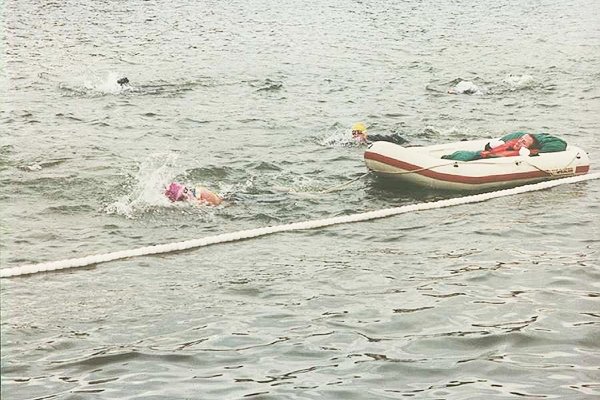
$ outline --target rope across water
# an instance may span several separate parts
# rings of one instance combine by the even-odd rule
[[[185,241],[144,247],[85,257],[0,269],[0,278],[4,278],[50,271],[87,266],[127,258],[172,252],[207,246],[214,244],[237,241],[282,232],[312,229],[341,224],[358,222],[388,217],[414,211],[420,211],[486,201],[490,199],[508,196],[550,188],[564,184],[586,181],[600,178],[600,172],[521,186],[514,188],[438,201],[415,204],[361,213],[318,220],[312,220],[281,225],[240,231]]]

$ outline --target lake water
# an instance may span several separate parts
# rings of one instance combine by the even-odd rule
[[[362,120],[372,133],[399,133],[413,144],[424,145],[502,135],[517,130],[553,133],[589,151],[593,173],[600,150],[600,8],[596,0],[549,0],[492,2],[451,0],[398,2],[334,0],[326,3],[281,1],[3,1],[2,6],[0,145],[1,268],[87,256],[262,227],[350,214],[458,196],[403,188],[364,175],[363,150],[350,142],[350,125]],[[1,280],[2,399],[360,399],[591,398],[600,395],[600,181],[594,180],[490,201],[320,229],[291,232],[179,252],[133,258],[88,267]],[[214,208],[169,203],[160,190],[171,180],[203,184],[226,196],[226,205]],[[478,88],[473,94],[447,92],[463,80]],[[123,88],[115,82],[126,75],[131,84]]]

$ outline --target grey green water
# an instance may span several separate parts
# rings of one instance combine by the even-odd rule
[[[297,2],[285,1],[3,1],[1,5],[0,213],[1,219],[0,268],[98,254],[266,226],[355,213],[456,196],[404,188],[366,176],[339,191],[317,194],[364,175],[363,150],[349,141],[351,123],[363,120],[376,133],[398,132],[414,144],[424,145],[502,135],[517,129],[553,133],[587,150],[595,172],[600,150],[600,8],[595,0],[556,1],[363,1]],[[128,259],[91,267],[1,280],[1,394],[3,399],[362,399],[592,398],[600,394],[600,181],[591,181],[481,203],[401,215],[387,219],[277,235],[176,253]],[[161,187],[171,179],[203,184],[225,195],[228,204],[218,208],[171,205],[161,194]],[[475,95],[446,93],[463,79],[479,88]],[[115,82],[125,75],[132,83],[125,89]]]

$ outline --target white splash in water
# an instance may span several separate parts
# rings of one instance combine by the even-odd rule
[[[225,183],[220,186],[220,190],[218,194],[226,200],[228,200],[234,197],[236,193],[243,193],[249,191],[255,187],[255,182],[256,176],[248,176],[244,182],[240,182],[233,184],[229,184]]]
[[[161,207],[178,206],[174,203],[171,203],[164,195],[164,191],[167,184],[172,181],[179,174],[180,170],[176,165],[177,155],[173,154],[153,154],[141,164],[128,193],[106,207],[107,213],[121,215],[131,218],[138,212],[144,212],[150,208],[155,207]]]
[[[33,165],[28,165],[23,168],[24,169],[30,171],[37,171],[42,170],[42,166],[38,164],[31,164]]]
[[[534,87],[538,85],[538,83],[533,76],[529,75],[515,75],[509,74],[504,78],[502,82],[508,87],[508,89],[512,91],[517,90],[529,89]]]
[[[453,94],[469,94],[480,95],[484,93],[483,89],[482,89],[472,82],[470,81],[461,81],[453,87],[448,89],[448,93]]]
[[[339,128],[333,132],[325,132],[322,136],[317,138],[318,144],[329,147],[353,147],[360,146],[362,145],[352,138],[352,134],[350,128],[344,129]]]
[[[123,85],[119,84],[118,80],[124,77],[115,72],[111,72],[103,77],[94,77],[86,79],[83,83],[84,88],[88,91],[94,92],[102,94],[119,94],[125,92],[133,91],[136,89],[128,83]]]
[[[68,93],[79,95],[95,96],[114,95],[139,91],[139,89],[129,83],[124,84],[122,85],[117,82],[125,76],[116,72],[110,72],[103,76],[97,76],[91,73],[83,74],[83,78],[78,82],[76,80],[72,82],[60,84],[60,87]]]

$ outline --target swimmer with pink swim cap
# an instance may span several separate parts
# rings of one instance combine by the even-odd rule
[[[179,201],[197,201],[204,204],[214,205],[216,206],[222,203],[222,198],[206,188],[200,186],[193,188],[189,188],[181,183],[173,182],[166,188],[164,193],[166,197],[168,197],[170,201],[174,202]]]

